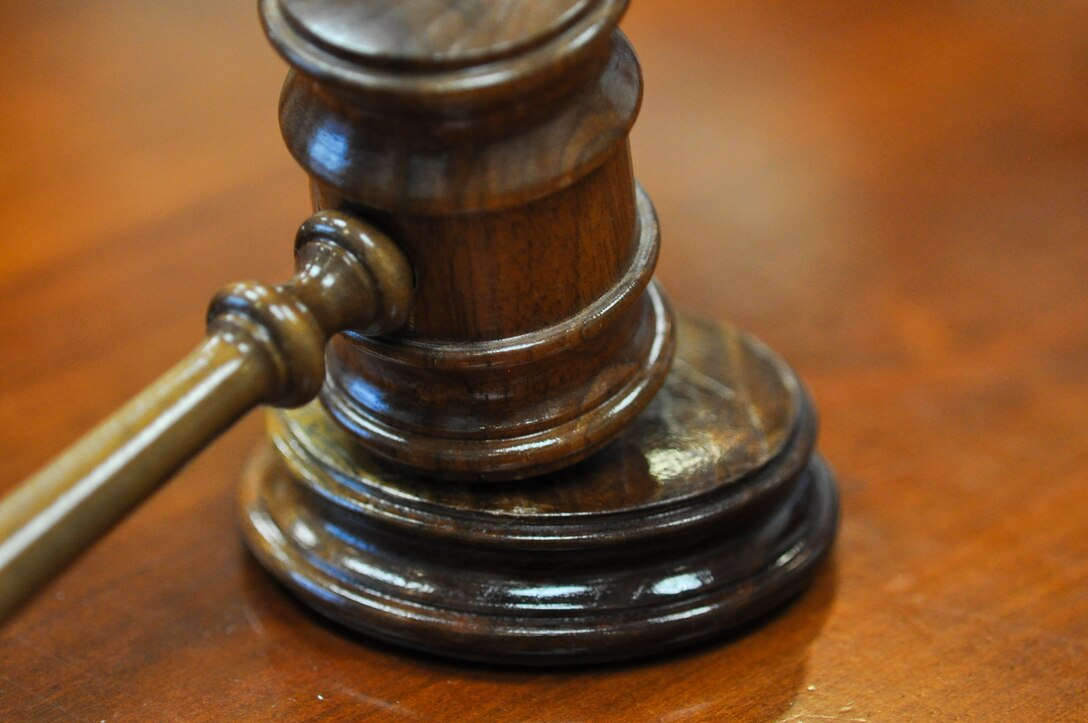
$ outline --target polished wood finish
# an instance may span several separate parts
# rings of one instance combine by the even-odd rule
[[[300,226],[296,243],[296,276],[277,287],[250,281],[227,286],[213,298],[208,312],[207,337],[192,353],[0,502],[0,621],[6,620],[30,595],[99,538],[216,437],[259,403],[294,407],[315,398],[325,378],[325,346],[331,335],[347,330],[373,334],[389,332],[403,324],[410,308],[413,275],[404,254],[385,235],[345,214],[320,211]]]
[[[282,95],[280,119],[287,145],[312,179],[314,205],[372,219],[400,243],[416,270],[416,299],[406,326],[378,339],[347,333],[332,345],[321,403],[271,419],[271,445],[247,472],[242,491],[242,530],[257,559],[307,605],[356,631],[423,651],[479,661],[555,665],[629,659],[685,648],[764,615],[807,587],[837,532],[838,495],[828,467],[814,459],[815,414],[794,373],[757,342],[731,329],[690,323],[678,347],[670,304],[652,280],[660,234],[650,198],[634,183],[627,136],[641,93],[641,69],[616,27],[624,2],[540,3],[451,0],[444,2],[269,0],[260,4],[265,30],[292,68]],[[399,169],[387,178],[374,146]]]
[[[281,98],[280,120],[286,145],[312,180],[314,207],[340,209],[378,223],[401,245],[416,271],[417,300],[403,330],[381,341],[344,337],[335,343],[322,402],[337,421],[380,456],[448,478],[504,480],[535,476],[577,462],[604,446],[646,406],[665,379],[675,346],[667,303],[652,303],[646,290],[656,263],[659,239],[649,198],[637,198],[627,138],[641,100],[641,74],[629,43],[614,29],[627,4],[624,0],[394,2],[390,0],[264,0],[259,8],[272,45],[292,64]]]
[[[288,147],[315,179],[369,206],[419,213],[492,210],[520,205],[570,183],[598,166],[627,137],[641,98],[641,82],[628,42],[610,33],[628,3],[624,0],[448,0],[442,2],[383,0],[354,3],[306,0],[262,0],[261,15],[271,41],[293,66],[284,88],[280,112]]]
[[[1085,585],[1088,434],[1088,361],[1084,356],[1088,164],[1083,49],[1088,13],[1080,4],[1012,5],[716,2],[636,0],[623,24],[645,65],[648,95],[633,141],[637,172],[658,206],[665,234],[659,276],[677,304],[758,332],[803,373],[822,411],[821,445],[843,480],[844,526],[832,568],[787,612],[715,645],[651,664],[534,672],[452,664],[352,637],[310,615],[273,584],[238,542],[234,495],[238,472],[262,432],[255,418],[229,434],[86,556],[0,634],[0,718],[39,720],[289,718],[664,719],[954,718],[1075,720],[1085,717]],[[199,335],[208,292],[229,278],[288,276],[289,257],[280,240],[307,212],[301,177],[280,144],[272,109],[283,69],[255,27],[249,3],[120,1],[56,9],[39,2],[11,2],[3,25],[1,209],[7,242],[0,248],[0,485],[24,478],[184,353]]]
[[[834,479],[822,461],[812,459],[817,425],[810,400],[790,368],[753,338],[711,322],[681,319],[676,365],[652,403],[604,449],[578,464],[518,483],[453,485],[435,481],[432,475],[389,465],[331,421],[319,404],[270,416],[271,450],[263,450],[246,474],[241,495],[244,534],[258,560],[309,606],[355,630],[407,647],[470,660],[536,665],[623,661],[689,647],[769,613],[804,590],[829,551],[837,529],[838,501]]]
[[[626,267],[614,273],[615,281],[584,306],[549,324],[554,312],[539,304],[526,307],[536,312],[536,329],[482,342],[471,339],[440,340],[409,332],[376,339],[340,336],[331,347],[328,381],[321,400],[337,421],[382,456],[447,478],[500,481],[534,476],[579,461],[609,442],[650,402],[668,372],[675,346],[671,310],[660,291],[649,286],[658,253],[659,229],[648,197],[638,197],[638,218],[619,224],[638,236]],[[499,218],[477,216],[438,225],[463,225],[466,238],[427,237],[460,247],[450,255],[470,261],[467,265],[447,264],[439,275],[434,264],[424,261],[421,284],[433,280],[438,293],[420,293],[415,309],[429,301],[444,309],[457,298],[440,292],[459,284],[480,297],[475,301],[485,313],[507,300],[538,296],[519,292],[505,277],[519,278],[522,288],[547,288],[547,295],[569,302],[571,287],[552,280],[582,276],[582,261],[593,255],[553,253],[548,238],[532,238],[539,250],[523,257],[511,234],[532,226],[548,230],[554,207],[548,199]],[[555,195],[589,192],[575,206],[607,200],[580,183]],[[635,212],[635,198],[613,206],[613,217]],[[567,215],[567,234],[575,234],[578,216]],[[585,224],[586,246],[597,226]],[[408,253],[419,249],[414,240],[420,236],[409,236]],[[483,262],[482,250],[495,253],[490,262]],[[630,170],[624,163],[626,185],[630,193]],[[495,275],[478,276],[482,266]],[[555,261],[532,263],[537,256]]]

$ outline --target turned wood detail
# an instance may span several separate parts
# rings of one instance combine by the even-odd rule
[[[329,349],[329,379],[320,398],[331,416],[358,441],[385,458],[443,477],[499,481],[539,475],[581,460],[608,442],[647,405],[666,377],[675,346],[671,311],[661,292],[650,285],[660,241],[651,202],[636,190],[627,139],[641,100],[641,75],[631,47],[615,27],[627,3],[613,0],[420,3],[266,0],[260,5],[267,33],[291,66],[281,99],[280,118],[286,145],[310,176],[314,207],[344,210],[372,220],[397,240],[416,272],[417,300],[403,328],[378,342],[349,333]]]
[[[627,42],[614,30],[627,5],[627,0],[370,0],[362,3],[339,0],[261,0],[261,16],[271,42],[294,69],[287,77],[280,112],[288,148],[314,178],[370,206],[403,213],[447,213],[504,208],[522,204],[569,184],[599,166],[629,134],[642,94],[636,60]]]
[[[381,232],[347,214],[327,211],[316,213],[300,226],[296,238],[296,274],[289,282],[274,286],[248,280],[227,286],[214,296],[208,311],[208,332],[247,339],[246,343],[260,350],[273,379],[262,401],[279,406],[296,406],[311,400],[321,388],[325,377],[325,344],[336,333],[347,330],[360,335],[378,335],[395,330],[404,323],[411,305],[413,275],[409,264],[396,245]]]
[[[324,380],[324,346],[330,335],[349,329],[362,333],[384,333],[403,323],[411,303],[412,275],[406,258],[383,234],[345,214],[322,211],[301,225],[296,240],[296,275],[281,286],[248,281],[227,286],[213,298],[208,312],[207,337],[192,353],[0,503],[0,622],[33,592],[143,500],[207,444],[258,403],[295,407],[314,397]]]
[[[654,401],[604,449],[583,462],[526,481],[497,484],[448,484],[382,460],[333,423],[316,402],[299,409],[268,412],[272,450],[260,450],[242,484],[243,529],[252,552],[283,584],[323,615],[393,643],[457,657],[532,665],[629,659],[692,644],[743,624],[790,599],[809,583],[835,537],[838,503],[833,477],[814,452],[816,420],[811,401],[792,370],[762,344],[739,331],[679,316],[677,361]]]

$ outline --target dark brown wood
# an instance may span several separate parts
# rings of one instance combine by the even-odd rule
[[[410,307],[412,272],[403,254],[386,236],[346,214],[320,211],[300,226],[296,244],[296,275],[287,283],[275,286],[250,281],[231,285],[216,294],[208,310],[207,337],[192,353],[0,502],[0,624],[8,618],[27,598],[139,504],[216,437],[259,403],[296,407],[317,395],[325,378],[324,349],[331,335],[349,329],[372,334],[387,332],[403,324]]]
[[[329,381],[321,396],[324,404],[337,421],[382,456],[447,477],[496,480],[533,476],[576,462],[606,444],[649,403],[668,371],[675,345],[670,308],[658,289],[647,289],[657,257],[658,229],[649,200],[641,195],[637,220],[622,225],[638,234],[637,249],[615,281],[588,304],[541,328],[488,341],[434,339],[415,334],[393,335],[377,341],[351,336],[340,337],[330,350]],[[511,296],[496,293],[507,266],[518,269],[522,287],[547,287],[554,296],[562,293],[551,285],[552,271],[561,269],[560,278],[579,275],[579,256],[554,255],[560,263],[533,264],[486,240],[482,245],[495,253],[495,260],[493,283],[462,283],[481,297],[475,300],[485,310],[517,296],[514,288],[505,289]],[[518,220],[496,236],[503,242],[511,231],[536,224],[547,229],[549,204],[526,205]],[[431,272],[440,291],[462,279],[477,279],[475,267],[460,275],[447,266],[443,275]],[[492,220],[476,218],[464,220],[463,227],[483,239],[491,239]],[[431,293],[413,308],[428,302],[443,304],[442,293]],[[551,256],[545,237],[536,239],[544,255]],[[463,248],[470,243],[438,237]],[[569,192],[588,190],[578,183]]]
[[[693,645],[768,613],[806,588],[829,549],[837,527],[838,495],[827,467],[812,458],[816,424],[810,402],[791,370],[756,341],[713,323],[684,320],[675,369],[649,407],[605,449],[579,464],[517,484],[448,485],[386,464],[331,422],[318,404],[270,418],[273,452],[262,451],[243,484],[242,501],[246,539],[260,561],[307,604],[350,627],[401,645],[460,658],[539,665],[626,660]]]
[[[417,300],[406,327],[378,340],[348,333],[333,345],[321,401],[271,423],[272,451],[261,455],[243,484],[243,529],[257,558],[308,605],[357,631],[422,650],[476,660],[544,664],[613,660],[660,653],[691,645],[764,615],[807,586],[836,534],[838,505],[833,477],[813,456],[815,417],[795,375],[758,343],[729,329],[689,324],[676,368],[666,379],[676,348],[672,311],[651,277],[657,260],[658,226],[649,197],[635,188],[626,136],[641,89],[639,65],[615,25],[624,3],[543,4],[508,26],[498,19],[522,4],[465,0],[443,3],[342,3],[337,0],[269,0],[260,6],[275,47],[294,65],[280,106],[285,140],[313,180],[314,205],[377,220],[401,243],[416,270]],[[359,179],[371,168],[374,142],[388,142],[399,171],[385,188]],[[530,193],[522,182],[539,157],[551,159]],[[459,38],[463,18],[473,18],[479,30]],[[495,167],[496,154],[522,161]],[[593,145],[612,137],[602,156]],[[452,494],[444,477],[463,483]],[[575,125],[552,123],[574,113]],[[506,190],[520,188],[516,207]]]
[[[499,480],[532,476],[576,462],[605,445],[646,406],[665,378],[674,347],[669,308],[645,294],[658,255],[657,225],[648,198],[637,201],[627,138],[641,99],[641,74],[629,44],[614,28],[627,3],[622,0],[532,3],[467,0],[441,3],[266,0],[260,8],[268,37],[293,67],[284,86],[280,117],[286,144],[312,179],[314,207],[340,209],[374,220],[398,240],[416,271],[417,301],[403,331],[379,342],[341,338],[333,351],[323,403],[336,420],[381,456],[446,477]]]
[[[637,0],[623,23],[646,68],[647,99],[632,139],[636,171],[657,205],[665,235],[658,275],[676,304],[754,330],[802,371],[822,411],[821,445],[843,480],[843,530],[832,567],[788,611],[721,643],[647,665],[534,672],[452,664],[354,638],[308,614],[265,575],[237,540],[234,485],[260,430],[255,418],[222,439],[0,632],[0,717],[11,719],[524,719],[806,720],[817,715],[889,720],[920,718],[1077,720],[1084,717],[1085,570],[1088,432],[1084,237],[1088,236],[1083,60],[1088,14],[1080,4],[1013,5],[714,2]],[[6,238],[0,256],[0,486],[24,478],[186,351],[200,334],[208,290],[231,278],[285,278],[291,271],[282,235],[308,213],[299,173],[282,147],[272,113],[283,68],[253,24],[253,6],[204,0],[53,5],[17,0],[5,6],[0,104],[0,211]]]
[[[366,205],[406,213],[441,213],[508,208],[539,198],[595,169],[625,141],[640,101],[641,82],[628,43],[610,32],[627,6],[627,0],[457,0],[436,3],[416,0],[373,0],[363,3],[304,0],[261,0],[261,15],[271,41],[293,66],[282,95],[281,119],[288,148],[315,179]]]

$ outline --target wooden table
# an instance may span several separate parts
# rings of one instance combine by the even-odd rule
[[[665,233],[659,276],[678,306],[732,321],[760,335],[802,371],[823,415],[822,447],[841,477],[844,518],[835,558],[805,598],[743,634],[677,657],[622,667],[535,671],[467,665],[413,655],[346,634],[303,611],[251,561],[236,532],[234,486],[260,431],[256,415],[224,438],[50,587],[0,634],[0,719],[97,720],[364,718],[535,720],[908,719],[1071,720],[1088,718],[1088,39],[1088,4],[882,3],[637,0],[624,24],[643,61],[648,95],[633,141],[637,173],[656,203]],[[284,67],[262,39],[251,3],[181,0],[67,3],[15,0],[0,27],[0,225],[0,486],[12,486],[166,367],[200,338],[205,300],[227,280],[287,277],[293,229],[307,213],[304,180],[279,142],[274,109]]]

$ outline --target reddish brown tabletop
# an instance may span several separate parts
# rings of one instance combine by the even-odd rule
[[[681,656],[629,666],[539,672],[469,665],[409,654],[347,634],[302,610],[251,561],[236,532],[235,486],[261,428],[256,415],[219,442],[59,579],[0,633],[0,718],[42,720],[375,718],[530,720],[910,719],[1073,720],[1088,718],[1088,7],[1081,3],[847,3],[636,0],[624,25],[643,61],[647,98],[633,139],[636,173],[656,203],[664,235],[659,277],[678,306],[746,327],[790,360],[811,386],[822,416],[822,449],[840,475],[844,521],[834,558],[806,597],[743,634]],[[0,445],[0,487],[17,483],[180,356],[200,337],[206,299],[227,280],[287,277],[294,229],[307,212],[305,181],[278,139],[275,106],[284,67],[262,38],[252,4],[211,1],[64,3],[16,0],[0,26]]]

